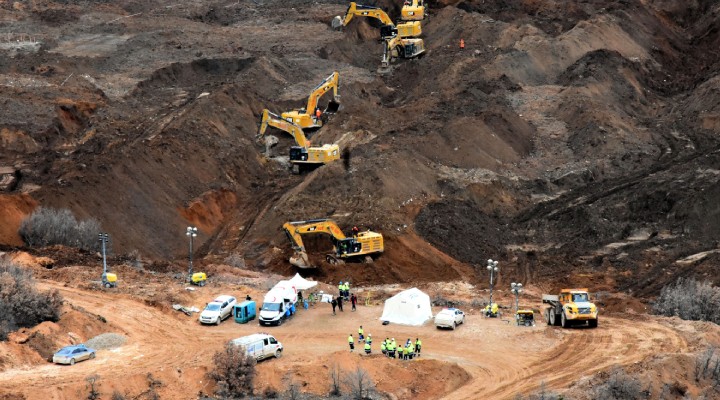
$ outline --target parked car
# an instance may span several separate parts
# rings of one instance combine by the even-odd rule
[[[66,346],[55,353],[53,357],[53,362],[59,364],[66,364],[73,365],[77,362],[89,359],[94,359],[96,355],[96,351],[94,349],[88,348],[83,344],[79,344],[81,345]]]
[[[445,308],[439,312],[435,317],[434,323],[438,329],[444,327],[454,329],[460,324],[464,323],[465,314],[460,310],[456,308]]]
[[[257,360],[261,360],[266,358],[273,357],[280,358],[282,354],[283,348],[282,344],[275,339],[272,335],[258,333],[232,340],[231,343],[237,346],[242,346],[246,349],[246,354],[252,356]]]
[[[201,324],[215,324],[219,325],[222,321],[232,315],[232,310],[236,302],[235,296],[221,295],[211,302],[207,304],[205,308],[200,315],[199,320]]]

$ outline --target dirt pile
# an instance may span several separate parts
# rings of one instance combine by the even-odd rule
[[[346,8],[334,2],[300,2],[291,10],[274,1],[239,5],[118,2],[85,7],[39,2],[32,9],[3,6],[3,13],[12,16],[15,45],[0,62],[0,79],[6,88],[0,101],[15,112],[0,115],[1,140],[9,145],[0,162],[21,172],[12,194],[26,192],[39,204],[72,209],[79,217],[96,217],[113,238],[113,256],[160,260],[158,268],[185,257],[184,227],[193,223],[201,228],[195,255],[218,265],[231,256],[241,257],[246,268],[290,274],[290,248],[280,228],[284,221],[332,216],[344,229],[355,225],[380,231],[386,236],[387,251],[371,265],[332,268],[321,260],[328,241],[310,242],[311,256],[321,269],[310,273],[323,280],[351,279],[357,283],[424,282],[439,278],[477,280],[472,266],[490,257],[504,260],[507,277],[540,282],[553,274],[568,282],[583,274],[597,274],[589,282],[650,295],[680,274],[710,274],[715,255],[701,256],[693,269],[675,262],[716,248],[717,126],[717,19],[713,2],[656,1],[637,4],[608,0],[559,7],[560,3],[473,1],[432,3],[423,30],[428,51],[424,58],[397,63],[390,75],[374,75],[382,50],[375,23],[359,18],[342,31],[332,31],[328,22]],[[301,176],[293,176],[279,163],[265,158],[254,138],[261,109],[281,111],[301,106],[310,89],[333,70],[340,71],[342,109],[312,139],[314,143],[341,142],[345,159]],[[274,151],[283,154],[293,141],[282,134]],[[17,246],[11,223],[2,240]],[[381,2],[395,16],[397,4]],[[609,269],[620,272],[617,279],[607,279]],[[31,209],[12,214],[17,221]]]

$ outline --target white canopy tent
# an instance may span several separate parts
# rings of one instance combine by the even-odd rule
[[[298,274],[300,273],[296,273],[296,275],[288,281],[290,282],[294,285],[297,290],[305,290],[310,288],[316,286],[318,282],[316,281],[310,281],[303,278]]]
[[[399,293],[385,301],[383,313],[380,320],[398,324],[416,326],[424,324],[427,320],[432,319],[432,312],[430,299],[428,295],[416,288],[412,288]]]

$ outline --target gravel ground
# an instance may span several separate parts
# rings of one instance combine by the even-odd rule
[[[126,337],[122,335],[113,333],[104,333],[93,338],[89,340],[85,343],[86,346],[97,350],[104,349],[109,349],[121,346],[126,342]]]

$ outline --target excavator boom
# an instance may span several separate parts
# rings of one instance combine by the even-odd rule
[[[290,258],[290,263],[300,268],[310,268],[310,264],[302,239],[302,234],[319,233],[330,235],[335,249],[334,254],[328,256],[328,261],[332,260],[337,261],[342,258],[379,253],[384,251],[383,239],[381,234],[369,231],[359,233],[355,236],[348,238],[334,221],[330,219],[315,219],[304,221],[286,222],[282,227],[288,237],[295,252],[294,256]]]
[[[339,73],[335,71],[321,83],[313,89],[308,99],[306,110],[309,112],[314,112],[318,104],[320,98],[325,94],[332,89],[333,91],[333,101],[329,102],[328,107],[325,112],[333,113],[337,111],[339,104],[336,99],[339,99],[338,91],[339,81]]]
[[[307,148],[310,144],[301,128],[293,122],[288,121],[266,109],[263,112],[259,131],[256,137],[258,140],[264,135],[268,126],[271,126],[286,132],[294,138],[298,146],[305,148]]]
[[[333,91],[333,99],[329,101],[327,107],[321,114],[331,114],[337,112],[340,105],[338,101],[340,96],[338,95],[339,79],[339,73],[335,71],[312,90],[308,98],[306,108],[294,110],[282,113],[282,118],[292,122],[304,129],[312,130],[319,129],[323,124],[322,120],[315,115],[316,109],[319,103],[320,98],[332,89]]]

